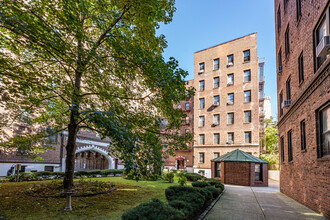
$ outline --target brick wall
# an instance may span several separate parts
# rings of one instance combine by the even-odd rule
[[[282,48],[282,73],[277,75],[277,80],[278,102],[279,103],[279,95],[283,90],[284,100],[286,96],[286,81],[291,77],[291,97],[292,103],[289,108],[284,109],[284,114],[279,117],[279,137],[284,137],[284,161],[280,163],[280,188],[282,192],[316,211],[321,212],[330,218],[330,157],[318,158],[317,153],[318,144],[317,141],[317,128],[316,111],[322,106],[330,100],[330,80],[329,57],[318,70],[314,69],[315,64],[314,37],[314,30],[323,15],[329,1],[323,0],[306,1],[302,0],[302,16],[297,21],[296,5],[296,1],[288,1],[286,9],[284,9],[284,0],[275,0],[276,53],[278,59],[278,53]],[[306,150],[301,150],[300,122],[305,119],[306,127]],[[304,61],[304,81],[299,83],[298,57],[303,52]],[[287,132],[292,130],[292,142],[293,160],[288,163],[288,149]],[[287,57],[285,54],[285,31],[289,25],[290,31],[290,52]],[[279,7],[281,11],[281,28],[279,32],[277,30],[277,14]],[[280,105],[277,110],[280,112]],[[277,67],[279,62],[277,58]]]
[[[240,162],[225,162],[224,165],[225,166],[220,168],[223,169],[224,169],[223,182],[226,184],[241,185],[245,186],[249,186],[250,184],[250,163]]]

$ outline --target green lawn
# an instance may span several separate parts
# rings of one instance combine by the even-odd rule
[[[13,183],[0,183],[0,213],[4,214],[6,218],[11,219],[87,219],[91,218],[100,219],[120,219],[121,215],[127,210],[143,202],[148,201],[152,198],[157,198],[162,201],[166,201],[165,194],[165,189],[170,186],[174,185],[178,185],[176,177],[174,183],[169,183],[162,181],[141,181],[137,182],[132,180],[127,180],[120,177],[107,177],[103,178],[92,178],[93,180],[104,181],[110,181],[116,184],[117,191],[104,195],[100,195],[88,197],[73,198],[72,205],[74,210],[71,212],[64,212],[63,209],[64,209],[66,200],[63,198],[37,198],[29,196],[24,193],[25,189],[35,183],[44,183],[47,181]],[[192,185],[188,181],[187,185]]]

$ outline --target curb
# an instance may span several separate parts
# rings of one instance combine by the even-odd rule
[[[209,205],[203,213],[199,216],[198,220],[203,220],[205,217],[214,206],[221,197],[226,190],[225,188],[216,199]]]

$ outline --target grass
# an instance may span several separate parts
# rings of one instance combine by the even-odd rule
[[[165,202],[165,189],[170,186],[174,185],[178,185],[176,176],[174,183],[169,183],[162,181],[141,181],[137,182],[133,180],[127,180],[120,177],[107,177],[103,178],[91,178],[92,180],[105,181],[109,181],[114,182],[118,190],[109,194],[87,197],[73,198],[72,201],[73,212],[67,212],[63,211],[65,206],[66,200],[65,198],[37,198],[28,196],[24,193],[25,189],[35,184],[45,184],[47,181],[13,183],[4,183],[0,184],[0,214],[2,214],[9,219],[88,219],[92,218],[97,219],[120,219],[122,214],[127,210],[132,208],[143,202],[149,201],[153,198],[157,198]],[[188,181],[187,185],[192,185]]]

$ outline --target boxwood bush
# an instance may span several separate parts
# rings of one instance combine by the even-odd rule
[[[165,220],[172,220],[181,219],[183,215],[180,211],[164,203],[163,203],[157,199],[153,199],[151,202],[143,203],[134,208],[127,211],[122,215],[122,219],[125,220],[146,220],[150,219]]]
[[[219,188],[215,188],[214,186],[209,186],[202,188],[206,190],[207,190],[212,193],[213,199],[217,198],[219,194],[223,191]]]
[[[192,186],[195,187],[203,188],[209,186],[210,186],[212,185],[207,182],[201,181],[196,181],[192,183]]]
[[[206,182],[213,186],[215,186],[217,188],[221,188],[221,192],[222,191],[224,190],[224,186],[219,180],[213,179],[207,179]]]
[[[182,175],[184,175],[187,179],[189,181],[196,181],[205,179],[205,177],[196,173],[182,173]]]

